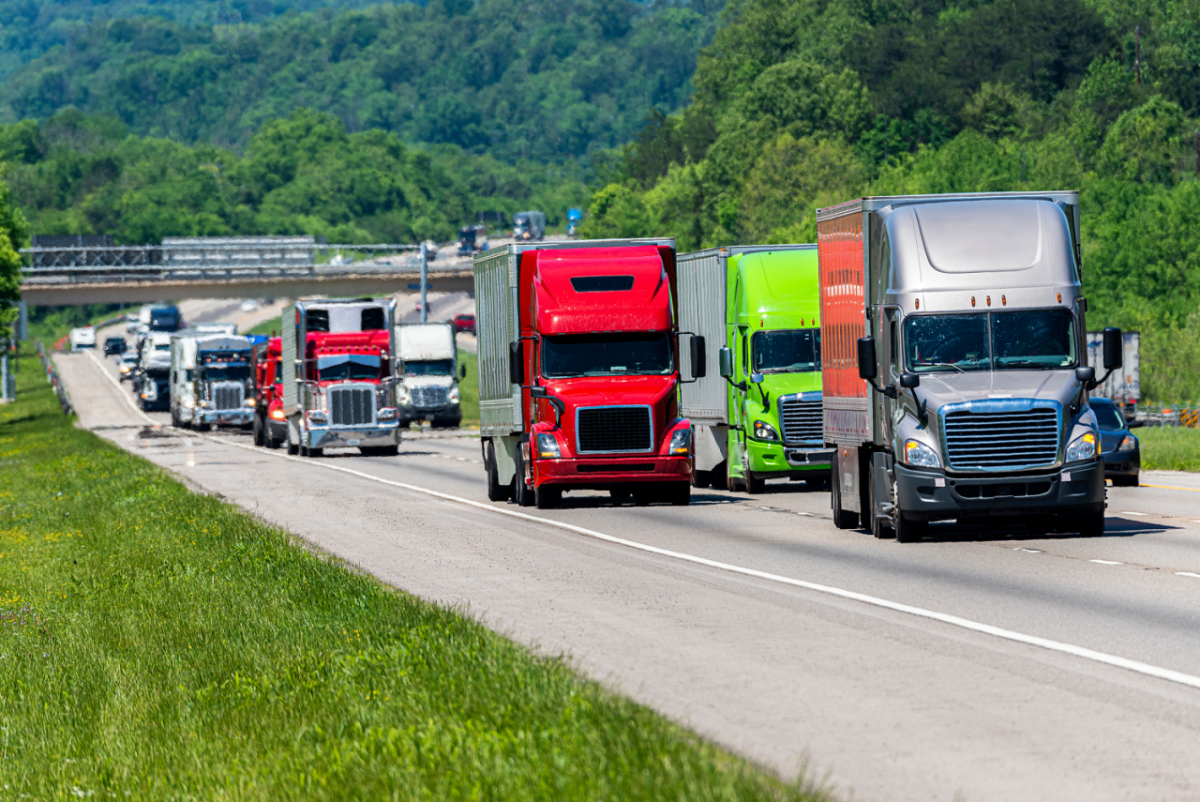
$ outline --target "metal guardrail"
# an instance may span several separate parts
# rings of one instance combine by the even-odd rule
[[[55,391],[64,414],[68,415],[73,412],[73,406],[69,396],[57,372],[42,343],[38,340],[35,344],[41,364],[46,374],[47,381],[51,384]]]

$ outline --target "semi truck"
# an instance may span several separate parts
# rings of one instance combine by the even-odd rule
[[[253,424],[255,398],[253,394],[251,343],[247,337],[187,330],[171,335],[169,373],[171,422],[177,427],[231,425],[246,428]]]
[[[761,494],[768,479],[806,480],[811,486],[822,486],[828,481],[832,449],[825,447],[822,426],[822,389],[817,248],[816,244],[726,247],[679,255],[679,328],[705,340],[703,351],[712,364],[705,366],[702,379],[681,383],[681,415],[691,420],[694,455],[694,483],[696,487],[720,486]]]
[[[514,214],[513,223],[513,239],[519,242],[540,241],[544,239],[546,224],[546,215],[539,211],[526,211]]]
[[[255,445],[277,449],[287,440],[287,421],[283,406],[281,354],[281,337],[271,337],[263,342],[255,344],[253,348],[255,413],[253,434]]]
[[[167,332],[148,332],[141,338],[139,351],[140,357],[136,375],[133,381],[134,391],[139,407],[144,411],[164,411],[170,409],[170,392],[171,334]]]
[[[681,505],[689,504],[691,476],[691,430],[689,421],[679,416],[674,239],[516,243],[475,256],[474,273],[479,361],[481,441],[490,499],[543,508],[557,506],[566,490],[605,489],[618,501],[632,496],[638,504],[661,500]]]
[[[835,526],[845,529],[861,524],[875,535],[909,543],[925,536],[932,521],[1025,524],[1035,535],[1054,530],[1098,537],[1104,532],[1105,482],[1097,420],[1088,405],[1088,392],[1097,385],[1096,370],[1086,362],[1086,299],[1082,296],[1078,193],[985,193],[861,198],[816,212],[820,256],[824,439],[834,449],[831,503]],[[1110,372],[1121,367],[1121,331],[1107,328],[1104,335],[1104,368]]]
[[[284,308],[281,319],[281,354],[283,409],[287,422],[287,453],[319,458],[326,448],[358,448],[363,455],[396,455],[400,444],[399,413],[394,403],[395,349],[394,334],[395,301],[381,302],[360,299],[297,302]]]
[[[466,365],[459,369],[453,324],[446,322],[400,324],[395,333],[399,349],[399,365],[397,373],[397,404],[402,425],[417,421],[428,420],[434,426],[458,426],[462,418],[458,380],[466,375]]]

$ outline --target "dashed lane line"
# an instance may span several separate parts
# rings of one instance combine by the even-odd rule
[[[666,549],[613,536],[567,523],[506,509],[410,484],[389,480],[350,468],[283,454],[271,454],[276,457],[334,471],[504,516],[560,529],[599,541],[679,561],[849,600],[998,638],[1071,656],[1194,688],[1200,689],[1200,677],[1075,645],[1018,632],[952,615],[892,601],[857,592],[783,576]],[[200,435],[215,442],[257,452],[262,451],[256,447],[206,435]]]

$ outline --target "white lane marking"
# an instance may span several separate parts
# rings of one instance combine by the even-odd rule
[[[1195,578],[1200,578],[1200,573],[1197,573],[1184,571],[1182,572],[1176,572],[1176,575],[1181,576]]]
[[[769,573],[657,547],[605,534],[567,523],[502,508],[405,483],[388,480],[349,468],[284,454],[273,454],[279,458],[300,462],[310,466],[323,468],[490,512],[561,529],[604,542],[697,565],[808,590],[910,615],[1015,642],[1065,654],[1199,689],[1200,677],[1083,647],[1017,632],[955,616],[834,587]],[[262,451],[257,447],[205,435],[200,435],[213,441],[257,452]]]
[[[1123,511],[1119,514],[1126,515],[1141,516],[1143,517],[1151,515],[1146,513],[1130,511]]]
[[[1106,560],[1098,559],[1089,560],[1089,562],[1097,564],[1113,566],[1119,565],[1123,565],[1122,562]]]
[[[1014,551],[1036,554],[1040,554],[1044,552],[1036,549],[1025,548],[1021,547],[1014,548]]]
[[[153,426],[160,426],[157,422],[148,416],[144,411],[139,408],[133,400],[131,394],[125,392],[116,378],[105,369],[103,364],[97,358],[94,351],[88,350],[87,354],[97,366],[100,371],[115,387],[119,395],[124,398],[136,414],[141,417]]]

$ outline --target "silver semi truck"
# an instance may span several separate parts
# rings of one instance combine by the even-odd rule
[[[459,367],[453,325],[447,322],[401,324],[396,328],[399,356],[398,365],[397,404],[403,426],[413,421],[428,420],[435,426],[457,427],[461,422],[461,400],[458,380],[465,377],[466,365]]]
[[[251,391],[253,367],[251,356],[252,343],[248,338],[236,335],[214,334],[190,329],[171,335],[170,354],[170,408],[172,424],[177,427],[196,426],[234,425],[246,428],[253,424],[255,399]]]
[[[926,535],[931,520],[994,521],[1002,517],[1040,534],[1053,529],[1096,537],[1104,532],[1105,482],[1097,423],[1087,396],[1096,383],[1095,369],[1087,364],[1085,313],[1087,305],[1081,294],[1078,193],[1071,192],[868,197],[818,211],[825,441],[835,448],[831,500],[835,526],[851,529],[861,523],[877,536],[912,542]],[[1104,334],[1104,366],[1109,372],[1121,366],[1121,334],[1110,328]]]

